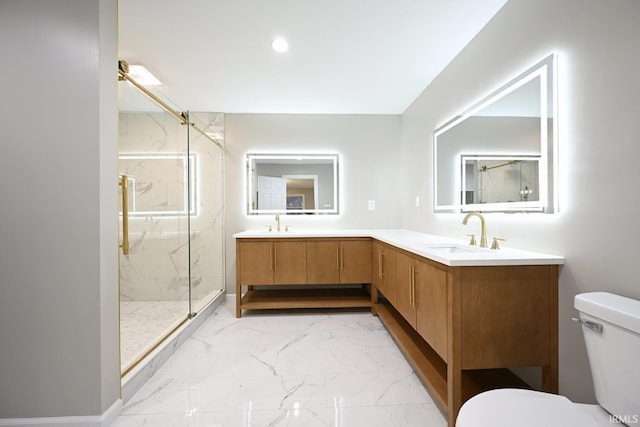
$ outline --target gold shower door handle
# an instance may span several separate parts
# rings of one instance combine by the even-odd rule
[[[122,248],[124,256],[129,254],[129,244],[128,221],[128,177],[125,175],[121,175],[119,181],[119,185],[122,190],[122,226],[123,236],[122,243],[118,246]]]

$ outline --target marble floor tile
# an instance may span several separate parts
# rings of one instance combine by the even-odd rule
[[[366,310],[324,311],[260,311],[244,313],[242,319],[236,319],[233,301],[227,301],[220,306],[172,357],[140,390],[125,406],[113,427],[154,426],[201,426],[206,427],[261,426],[408,427],[414,426],[445,427],[446,421],[378,319]]]

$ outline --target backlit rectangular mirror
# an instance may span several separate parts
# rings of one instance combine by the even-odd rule
[[[247,169],[247,213],[251,215],[280,213],[293,214],[339,214],[338,199],[338,154],[272,154],[250,153],[246,155]]]
[[[495,91],[463,113],[454,117],[434,132],[434,212],[500,211],[552,212],[557,211],[557,187],[555,183],[557,175],[556,56],[552,54]]]

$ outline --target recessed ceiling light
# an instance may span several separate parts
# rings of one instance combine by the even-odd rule
[[[153,86],[163,84],[147,69],[142,65],[131,65],[130,63],[128,73],[135,81],[144,86]]]
[[[288,43],[285,39],[281,37],[276,37],[272,42],[272,47],[276,52],[281,53],[287,52],[289,48]]]

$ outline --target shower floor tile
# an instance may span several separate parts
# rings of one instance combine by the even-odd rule
[[[189,307],[187,301],[120,301],[120,328],[121,350],[121,371],[126,368],[158,342],[169,332],[187,317]]]
[[[245,312],[240,320],[235,317],[235,307],[232,299],[219,307],[185,343],[128,402],[113,427],[149,425],[158,426],[355,426],[419,426],[444,427],[447,423],[379,320],[366,310],[324,311],[277,311]]]

